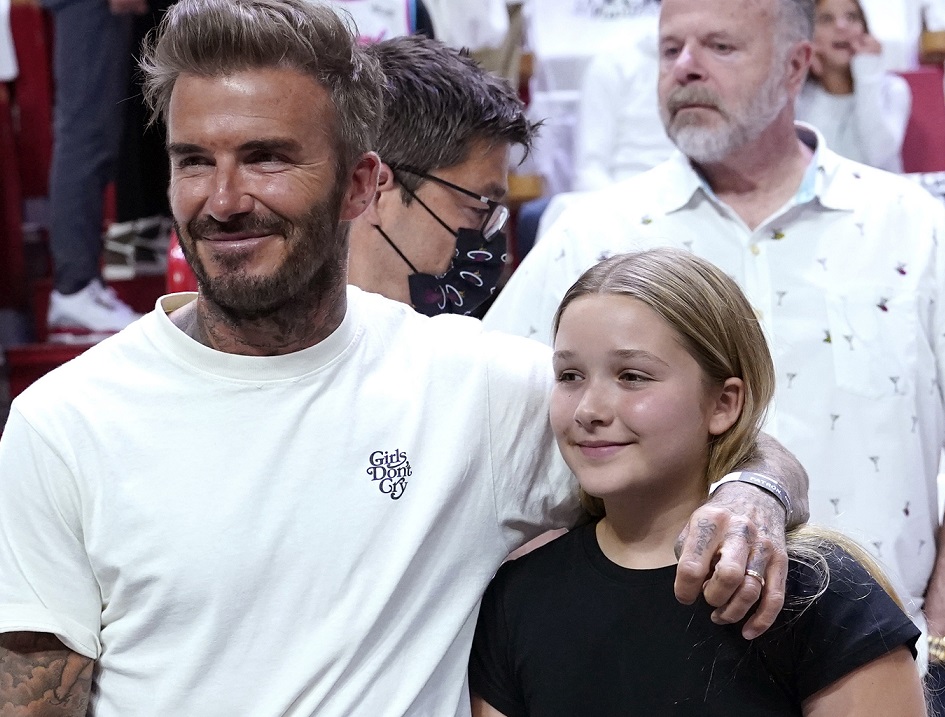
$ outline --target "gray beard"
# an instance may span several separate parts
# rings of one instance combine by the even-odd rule
[[[788,101],[787,92],[783,85],[784,76],[770,76],[744,109],[735,114],[725,114],[725,126],[716,128],[694,125],[673,126],[671,122],[666,123],[667,133],[682,153],[697,164],[709,164],[721,162],[729,155],[757,138],[771,124],[784,108]]]

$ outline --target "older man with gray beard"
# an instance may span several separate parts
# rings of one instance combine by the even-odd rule
[[[945,430],[945,295],[945,246],[945,211],[924,190],[899,177],[849,161],[830,151],[815,128],[795,122],[793,105],[811,61],[812,0],[664,0],[661,10],[659,100],[664,125],[680,152],[647,173],[575,201],[527,257],[485,318],[486,326],[549,341],[553,312],[569,285],[588,267],[611,254],[660,245],[681,246],[718,264],[739,282],[764,322],[777,369],[778,393],[766,429],[799,457],[811,474],[811,519],[839,528],[859,540],[890,569],[913,618],[926,628],[932,657],[945,656],[945,551],[937,550],[943,536],[936,498],[936,478]]]

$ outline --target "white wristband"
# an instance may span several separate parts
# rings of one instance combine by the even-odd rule
[[[736,471],[728,474],[710,487],[710,496],[720,486],[726,483],[734,481],[745,482],[760,488],[774,496],[784,507],[786,515],[786,524],[790,525],[792,517],[792,504],[790,496],[782,486],[768,477],[758,473],[747,471]]]

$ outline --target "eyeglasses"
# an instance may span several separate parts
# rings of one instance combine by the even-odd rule
[[[411,174],[436,183],[463,194],[487,205],[488,211],[481,225],[480,230],[485,238],[489,239],[503,228],[507,222],[510,214],[509,209],[501,203],[430,174],[408,166],[400,165],[391,165],[391,169],[395,172],[402,172]],[[425,208],[433,213],[410,189],[406,190]]]

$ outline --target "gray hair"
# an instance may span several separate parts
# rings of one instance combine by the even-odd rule
[[[527,154],[538,128],[526,118],[524,105],[507,81],[486,72],[468,53],[422,36],[403,36],[389,39],[367,47],[366,51],[378,61],[385,75],[384,100],[386,111],[376,147],[383,161],[391,165],[406,165],[424,172],[455,165],[466,160],[473,143],[480,140],[523,146]],[[405,188],[414,192],[423,179],[405,173],[397,178]],[[409,204],[409,195],[404,193],[404,201]]]
[[[814,26],[814,20],[815,0],[777,0],[778,4],[779,23],[780,27],[779,38],[785,45],[793,45],[794,43],[812,39]]]
[[[327,6],[302,0],[180,0],[169,9],[156,32],[145,41],[140,65],[144,76],[144,94],[154,119],[166,117],[174,84],[182,72],[204,77],[223,76],[257,68],[284,68],[296,70],[311,77],[328,91],[335,109],[335,136],[338,172],[346,172],[361,154],[374,148],[377,130],[383,113],[382,75],[375,59],[358,46],[350,24]]]

